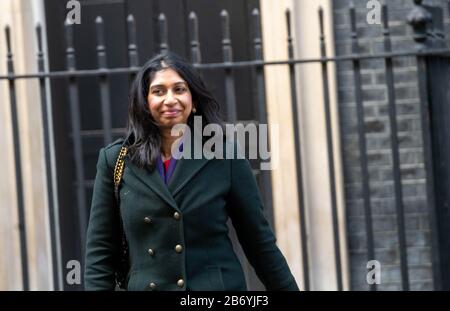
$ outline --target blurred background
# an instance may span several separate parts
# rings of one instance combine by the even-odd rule
[[[0,290],[82,290],[84,243],[99,148],[123,136],[126,123],[129,85],[140,66],[161,50],[171,50],[190,60],[198,69],[223,108],[224,119],[231,123],[278,125],[278,131],[271,132],[271,147],[279,156],[278,165],[269,171],[260,171],[259,161],[251,161],[265,203],[265,212],[277,236],[277,241],[302,290],[450,290],[450,37],[450,1],[370,0],[188,0],[0,0],[0,137],[2,172],[0,185]],[[244,267],[250,290],[264,289],[246,260],[231,229],[230,234]]]

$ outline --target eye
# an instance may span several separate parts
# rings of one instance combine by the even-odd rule
[[[184,87],[177,87],[175,90],[176,93],[184,93],[187,89]]]
[[[160,96],[164,94],[164,90],[160,89],[153,89],[152,92],[153,95]]]

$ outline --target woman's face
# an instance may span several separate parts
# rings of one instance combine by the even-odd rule
[[[153,118],[161,129],[171,129],[174,125],[182,123],[186,124],[193,107],[192,102],[192,96],[187,83],[177,72],[172,69],[168,68],[156,72],[154,77],[150,84],[149,91],[147,98],[149,109]]]

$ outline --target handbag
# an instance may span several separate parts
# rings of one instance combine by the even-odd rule
[[[119,190],[120,184],[124,170],[124,158],[129,150],[123,145],[122,145],[116,161],[113,178],[114,178],[114,184],[115,206],[116,211],[119,218],[120,227],[121,235],[121,242],[120,244],[121,248],[116,261],[115,273],[115,277],[116,287],[126,290],[128,281],[128,275],[130,267],[129,262],[129,252],[128,245],[123,225],[123,222],[120,209],[120,199]]]

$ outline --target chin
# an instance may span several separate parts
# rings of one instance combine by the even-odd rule
[[[186,124],[187,122],[187,120],[184,120],[179,118],[175,118],[173,119],[167,120],[164,122],[163,123],[163,127],[170,128],[178,124]]]

